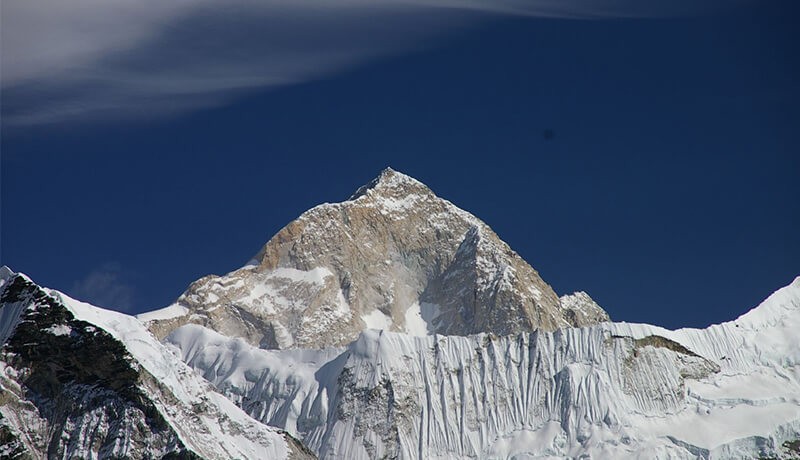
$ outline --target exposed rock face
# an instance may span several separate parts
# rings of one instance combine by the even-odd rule
[[[230,336],[239,336],[262,348],[341,346],[355,340],[361,330],[372,328],[422,335],[438,334],[463,335],[487,332],[503,335],[526,331],[588,325],[608,320],[607,314],[589,298],[561,300],[533,269],[482,221],[437,196],[423,184],[389,168],[343,203],[317,205],[277,233],[247,266],[223,276],[207,276],[192,284],[171,309],[172,315],[159,314],[142,317],[151,321],[151,328],[160,338],[184,323],[198,323]]]
[[[2,359],[6,371],[0,379],[5,409],[10,408],[13,415],[0,413],[0,417],[15,417],[13,425],[38,425],[40,429],[18,433],[28,442],[19,441],[20,450],[33,450],[29,453],[55,458],[66,458],[83,453],[121,457],[127,454],[134,458],[160,457],[170,453],[188,458],[196,457],[185,446],[137,384],[142,375],[126,357],[125,348],[105,332],[83,322],[77,320],[53,298],[22,277],[15,277],[4,290],[1,301],[7,310],[14,303],[28,305],[14,332],[2,348]],[[90,437],[80,436],[83,430],[92,430],[97,435]],[[9,369],[16,379],[8,379]]]
[[[203,459],[248,458],[314,458],[313,454],[288,435],[255,422],[229,403],[150,336],[141,324],[133,318],[88,306],[88,315],[100,318],[107,312],[111,324],[117,324],[134,338],[127,345],[99,325],[77,317],[58,295],[42,289],[24,276],[14,274],[2,266],[0,277],[0,458],[28,459],[49,458]],[[139,356],[153,357],[153,362],[145,365],[128,347],[138,350]],[[162,368],[165,375],[154,376],[149,369]]]
[[[572,294],[564,295],[560,297],[560,302],[565,315],[571,323],[579,323],[583,325],[610,321],[608,315],[586,292],[579,291]]]

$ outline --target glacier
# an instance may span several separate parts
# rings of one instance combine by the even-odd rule
[[[317,350],[263,350],[193,323],[177,328],[165,340],[179,351],[184,361],[257,420],[286,430],[324,458],[630,458],[655,459],[797,457],[797,440],[800,436],[800,333],[800,277],[739,319],[704,329],[669,330],[645,324],[605,323],[590,327],[520,333],[502,337],[486,334],[467,336],[412,336],[395,332],[367,330],[346,347]]]

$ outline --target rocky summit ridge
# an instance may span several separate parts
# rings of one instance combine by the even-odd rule
[[[438,196],[423,183],[387,167],[379,176],[360,188],[346,201],[319,205],[302,214],[272,237],[246,266],[222,276],[209,275],[191,284],[172,306],[140,316],[160,339],[176,328],[189,323],[202,325],[226,335],[241,337],[260,348],[303,348],[347,345],[365,329],[378,329],[417,335],[467,335],[479,333],[509,334],[540,329],[550,331],[565,327],[579,327],[609,320],[608,316],[585,292],[560,298],[529,264],[507,245],[483,221]]]

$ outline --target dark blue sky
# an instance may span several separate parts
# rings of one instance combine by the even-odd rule
[[[800,274],[800,30],[796,25],[800,8],[795,2],[758,2],[707,15],[672,18],[580,20],[495,17],[447,36],[369,60],[352,69],[304,83],[245,93],[225,104],[149,119],[66,119],[43,124],[2,123],[2,263],[32,276],[39,283],[135,313],[167,305],[192,281],[208,273],[222,274],[245,263],[274,233],[305,210],[321,202],[342,200],[388,165],[417,178],[441,195],[484,220],[561,293],[585,289],[617,320],[653,323],[669,327],[702,326],[736,317]],[[6,117],[39,93],[12,93],[2,107]]]

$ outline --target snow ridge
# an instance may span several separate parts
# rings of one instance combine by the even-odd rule
[[[75,458],[152,458],[167,455],[199,456],[208,459],[245,458],[286,458],[291,454],[305,455],[292,440],[277,430],[256,422],[197,375],[160,342],[134,317],[79,302],[59,292],[40,288],[23,275],[5,277],[0,290],[0,325],[6,336],[0,349],[0,428],[10,440],[6,449],[0,449],[0,455]],[[57,377],[47,377],[55,369]],[[40,382],[56,380],[45,386]]]

